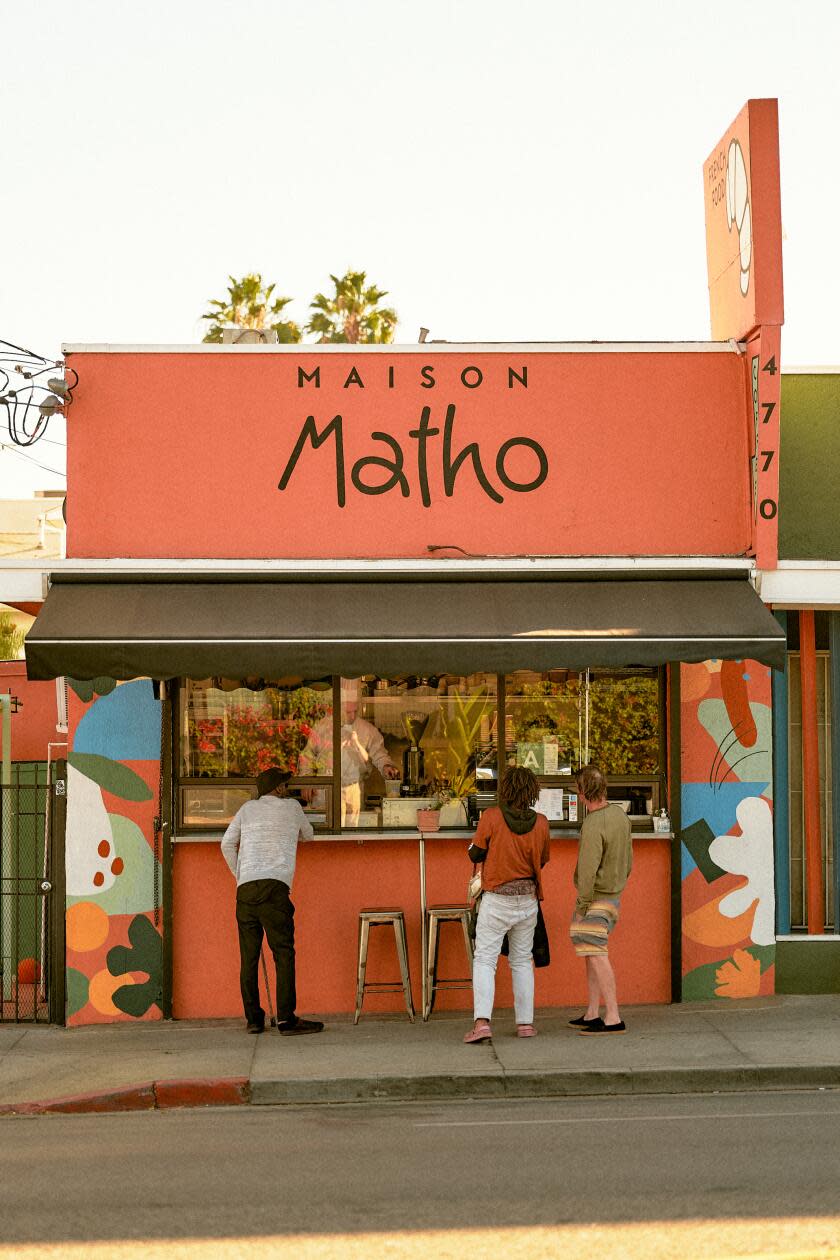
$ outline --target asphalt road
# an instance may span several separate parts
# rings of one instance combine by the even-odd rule
[[[732,1095],[292,1108],[260,1107],[116,1115],[17,1117],[0,1121],[0,1256],[19,1255],[24,1244],[143,1240],[205,1240],[205,1254],[223,1254],[231,1239],[276,1241],[291,1235],[405,1237],[413,1231],[492,1230],[661,1224],[669,1222],[788,1221],[811,1217],[825,1223],[823,1248],[806,1254],[840,1254],[840,1091]],[[449,1254],[433,1244],[425,1254]],[[607,1248],[604,1255],[631,1254]],[[638,1255],[661,1254],[650,1247]]]

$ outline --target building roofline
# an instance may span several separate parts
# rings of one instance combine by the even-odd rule
[[[657,354],[680,353],[742,353],[742,348],[736,341],[626,342],[454,342],[433,341],[421,343],[361,345],[308,343],[286,344],[213,344],[201,343],[179,344],[62,343],[63,354],[212,354],[313,355],[390,355],[409,354],[422,355],[480,353],[487,354],[592,353]]]

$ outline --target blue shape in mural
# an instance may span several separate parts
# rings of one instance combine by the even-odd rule
[[[108,695],[98,698],[79,723],[72,746],[75,752],[100,755],[118,761],[157,760],[160,755],[160,702],[154,698],[151,680],[145,679],[123,683]]]
[[[726,834],[735,825],[737,808],[741,801],[749,797],[764,795],[769,784],[765,782],[726,781],[711,787],[706,783],[683,783],[681,791],[681,824],[684,828],[703,818],[715,836]]]
[[[681,880],[685,880],[696,868],[697,865],[685,845],[680,845],[681,855]]]
[[[726,835],[737,822],[736,813],[738,805],[746,798],[765,794],[769,786],[766,782],[749,783],[738,781],[725,781],[711,786],[707,783],[683,783],[681,790],[681,824],[684,830],[702,819],[706,822],[714,836]],[[681,871],[683,880],[695,869],[696,863],[686,847],[681,845]]]

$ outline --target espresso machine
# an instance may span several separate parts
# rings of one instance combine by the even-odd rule
[[[425,782],[424,752],[419,745],[430,719],[430,714],[417,711],[407,711],[402,713],[402,723],[411,745],[403,752],[403,791],[410,796],[418,796]]]

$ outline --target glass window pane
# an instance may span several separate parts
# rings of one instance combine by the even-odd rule
[[[569,775],[587,761],[599,764],[608,776],[654,776],[662,771],[658,670],[644,670],[551,671],[546,673],[518,671],[506,679],[506,763],[526,766],[539,775]]]
[[[575,671],[558,670],[545,673],[519,671],[506,677],[506,724],[505,739],[507,764],[525,766],[539,775],[570,774],[582,764],[582,750],[584,742],[585,698],[584,676]]]
[[[590,670],[588,691],[589,735],[588,760],[602,767],[606,775],[652,775],[662,771],[660,729],[659,683],[658,670],[596,670]]]
[[[466,677],[447,675],[392,680],[373,676],[341,680],[341,823],[348,827],[376,826],[415,827],[417,808],[442,804],[441,826],[466,825],[468,799],[484,783],[495,791],[497,704],[495,675],[477,674]]]
[[[226,826],[240,807],[247,801],[256,795],[256,789],[248,786],[236,787],[216,787],[201,785],[189,785],[181,788],[182,821],[185,826],[205,826],[215,828]]]
[[[263,769],[275,765],[294,774],[330,775],[332,771],[331,723],[332,719],[332,686],[327,682],[322,687],[284,687],[267,685],[251,688],[236,680],[210,679],[201,681],[186,681],[181,692],[181,776],[207,778],[254,777]],[[302,765],[302,751],[313,747],[313,736],[324,724],[330,736],[317,746],[317,754],[309,753],[306,770]]]

